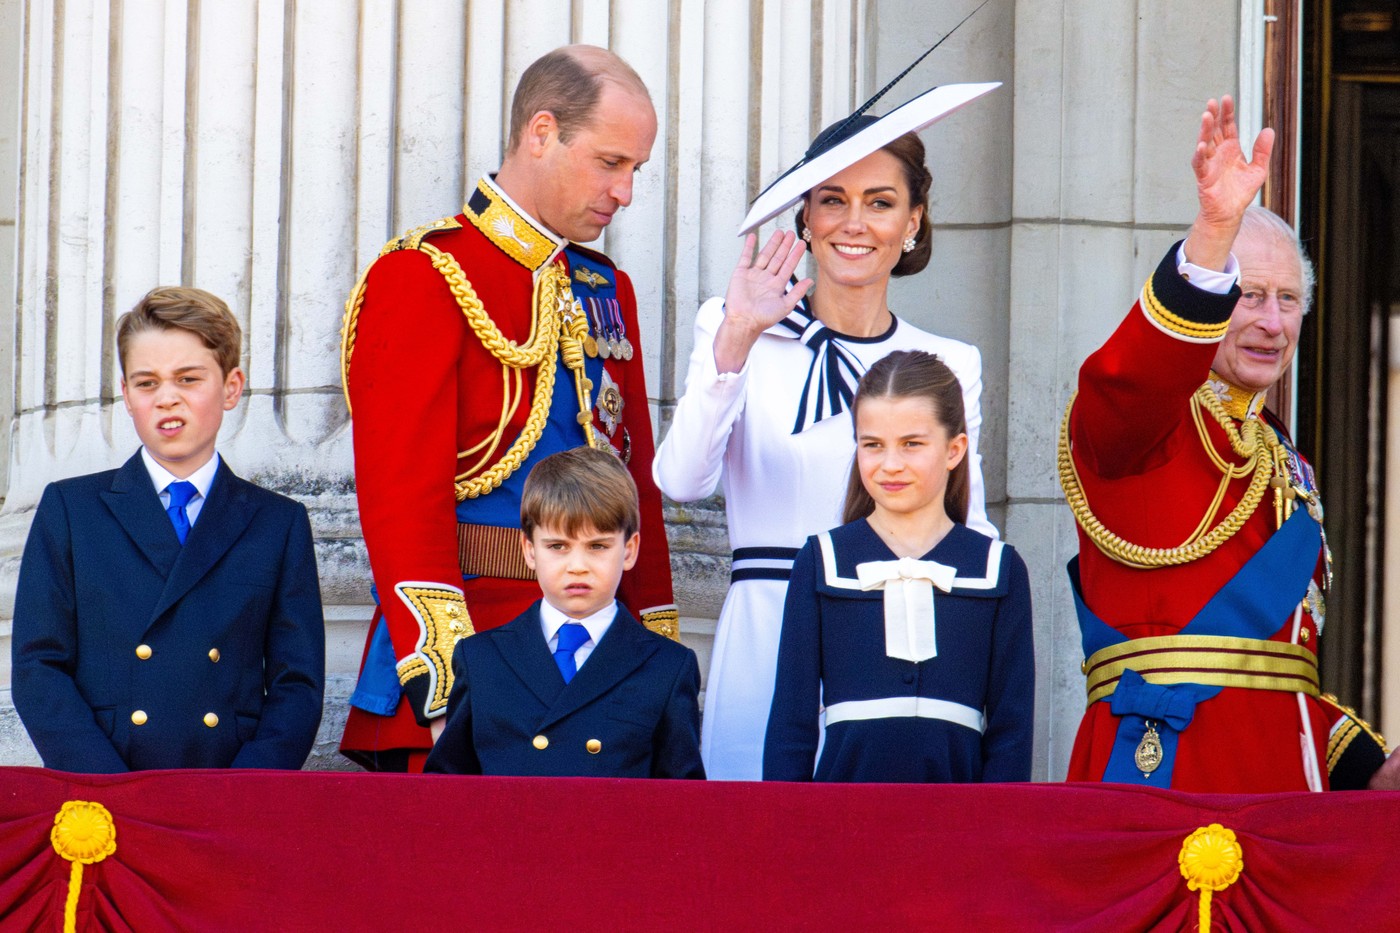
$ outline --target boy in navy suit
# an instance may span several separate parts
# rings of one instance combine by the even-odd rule
[[[309,522],[304,506],[238,478],[214,450],[223,413],[237,406],[246,379],[239,365],[241,329],[223,301],[196,288],[155,288],[115,327],[125,405],[143,446],[122,468],[52,483],[45,489],[31,528],[20,568],[12,636],[12,692],[14,704],[46,766],[73,772],[104,773],[163,768],[300,768],[310,750],[321,718],[324,674],[324,626]]]
[[[523,486],[521,508],[522,546],[526,562],[536,573],[544,598],[504,626],[460,639],[453,653],[454,686],[449,698],[446,726],[426,761],[425,771],[493,775],[705,778],[699,748],[698,663],[692,650],[646,629],[614,599],[622,574],[637,561],[639,514],[636,486],[616,455],[581,447],[551,455],[534,466]]]

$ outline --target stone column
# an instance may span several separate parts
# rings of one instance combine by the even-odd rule
[[[1084,703],[1080,640],[1064,568],[1078,549],[1074,524],[1058,482],[1055,456],[1058,427],[1083,358],[1103,343],[1128,311],[1157,262],[1195,217],[1195,190],[1188,161],[1206,99],[1239,92],[1239,4],[1222,0],[1186,7],[1161,0],[1026,1],[1015,4],[1014,141],[1009,308],[1009,384],[1007,426],[1007,538],[1021,550],[1030,568],[1036,616],[1037,700],[1036,779],[1063,779]]]

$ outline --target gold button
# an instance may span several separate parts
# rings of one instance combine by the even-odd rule
[[[221,657],[220,651],[216,648],[212,648],[208,653],[208,656],[213,663],[218,663]]]
[[[1305,643],[1309,641],[1311,636],[1308,628],[1302,628],[1300,632],[1300,640]]]
[[[591,739],[587,741],[586,746],[587,751],[591,754],[597,754],[601,751],[602,743],[596,739]]]
[[[450,631],[456,634],[460,634],[465,632],[465,624],[459,620],[454,620],[449,623],[449,627]]]
[[[532,744],[537,750],[543,750],[548,747],[549,741],[544,735],[538,735],[534,737]]]
[[[132,723],[138,726],[144,725],[148,719],[146,712],[138,709],[131,714],[131,719]]]
[[[212,728],[216,727],[218,725],[219,719],[215,713],[209,712],[203,717],[203,721],[206,726]]]
[[[149,645],[141,644],[136,647],[135,652],[136,656],[140,659],[143,660],[149,659],[152,655],[152,650]]]

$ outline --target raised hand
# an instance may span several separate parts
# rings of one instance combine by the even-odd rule
[[[1199,210],[1185,247],[1188,261],[1208,268],[1223,269],[1243,215],[1266,180],[1274,141],[1274,131],[1268,128],[1262,130],[1254,142],[1251,157],[1246,159],[1240,139],[1233,100],[1227,95],[1218,102],[1210,100],[1202,117],[1198,139],[1191,163],[1196,178]]]
[[[716,366],[719,372],[735,372],[742,368],[749,351],[762,332],[787,316],[813,284],[811,278],[803,279],[789,290],[788,283],[805,249],[805,244],[791,231],[776,231],[765,246],[755,255],[757,236],[751,233],[745,237],[739,260],[731,277],[725,298],[725,319],[716,333],[714,346]]]

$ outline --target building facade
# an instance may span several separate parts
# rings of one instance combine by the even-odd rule
[[[628,208],[598,244],[632,275],[638,291],[644,358],[660,431],[683,385],[695,311],[704,298],[722,292],[738,253],[735,230],[749,199],[799,156],[818,129],[849,111],[962,18],[973,4],[918,0],[510,0],[185,2],[158,0],[0,0],[0,429],[9,440],[0,470],[0,763],[38,763],[8,700],[10,612],[21,550],[38,496],[51,479],[116,466],[138,446],[121,400],[112,336],[115,319],[154,284],[192,284],[225,297],[245,327],[246,400],[226,420],[219,447],[241,475],[301,499],[312,513],[327,616],[329,689],[321,738],[308,768],[345,767],[334,752],[371,610],[368,569],[355,506],[349,424],[339,382],[339,334],[344,297],[385,240],[411,226],[458,211],[468,185],[499,162],[510,93],[523,67],[548,49],[574,41],[610,46],[635,66],[650,88],[662,129]],[[1026,558],[1033,579],[1037,645],[1036,779],[1062,778],[1083,704],[1079,640],[1063,568],[1078,546],[1055,474],[1055,433],[1080,361],[1115,327],[1160,256],[1195,214],[1189,159],[1203,101],[1226,92],[1241,95],[1246,124],[1259,122],[1255,38],[1264,27],[1262,2],[1217,0],[1188,7],[1165,0],[992,0],[891,94],[889,107],[936,83],[999,80],[1004,87],[925,133],[933,176],[934,257],[928,270],[895,285],[890,307],[920,327],[979,345],[984,362],[982,451],[991,518]],[[705,662],[729,568],[721,502],[673,505],[668,512],[684,638]]]

